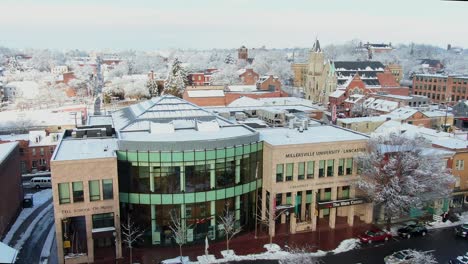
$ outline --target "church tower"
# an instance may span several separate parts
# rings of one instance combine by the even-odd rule
[[[238,60],[243,60],[247,61],[248,57],[248,50],[245,46],[241,46],[238,50]]]

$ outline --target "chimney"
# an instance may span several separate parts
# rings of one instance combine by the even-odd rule
[[[447,46],[447,50],[450,50],[451,48],[451,44],[448,44]]]

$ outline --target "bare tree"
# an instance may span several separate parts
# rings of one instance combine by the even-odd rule
[[[229,203],[227,203],[224,211],[224,215],[219,217],[219,222],[222,226],[224,230],[225,234],[227,251],[228,249],[229,251],[229,243],[232,238],[240,232],[241,232],[242,228],[236,224],[235,214],[233,211],[229,210]]]
[[[445,161],[439,155],[430,155],[424,154],[424,147],[431,145],[422,138],[407,138],[402,135],[393,133],[386,136],[370,139],[368,145],[368,151],[357,158],[360,175],[357,185],[358,189],[364,192],[375,204],[383,207],[384,211],[384,217],[387,222],[387,228],[390,228],[391,220],[391,216],[398,216],[409,211],[412,208],[420,206],[425,202],[447,197],[451,192],[455,180],[446,167]]]
[[[187,241],[187,231],[191,226],[190,224],[188,227],[185,221],[181,219],[180,214],[175,210],[171,210],[170,215],[171,220],[170,223],[169,227],[172,231],[172,235],[176,242],[179,246],[179,249],[180,259],[182,263],[182,247]]]
[[[277,211],[279,212],[272,211],[270,210],[268,205],[264,207],[265,214],[265,217],[262,217],[262,212],[261,214],[262,207],[262,203],[260,198],[259,201],[257,205],[257,210],[256,217],[258,222],[263,226],[267,227],[268,231],[270,248],[271,246],[273,237],[270,231],[270,228],[274,226],[274,224],[279,217],[284,214],[284,215],[288,215],[290,207],[286,208],[281,208]]]
[[[130,255],[130,263],[134,262],[133,261],[132,258],[132,251],[134,243],[139,240],[142,235],[144,234],[144,230],[137,227],[131,219],[130,215],[129,215],[126,223],[121,225],[122,229],[123,242],[126,244],[129,249]]]

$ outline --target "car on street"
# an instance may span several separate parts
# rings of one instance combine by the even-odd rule
[[[398,235],[402,237],[408,238],[408,239],[412,237],[413,236],[425,236],[428,232],[427,228],[424,225],[420,224],[411,224],[397,230]]]
[[[450,264],[468,264],[468,255],[466,254],[462,256],[459,256],[455,259],[450,260],[449,263]]]
[[[385,257],[384,260],[385,264],[410,264],[412,259],[414,258],[413,251],[411,250],[406,249],[406,250],[397,251],[390,255]]]
[[[387,232],[380,229],[373,229],[367,231],[363,234],[359,235],[358,237],[362,243],[369,243],[383,241],[387,241],[392,238],[392,236],[390,232]]]
[[[455,228],[455,232],[457,236],[465,238],[468,238],[468,222],[463,223],[461,226]]]

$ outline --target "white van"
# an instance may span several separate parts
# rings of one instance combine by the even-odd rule
[[[30,186],[33,188],[39,189],[40,188],[51,188],[51,177],[33,177],[30,181]]]

